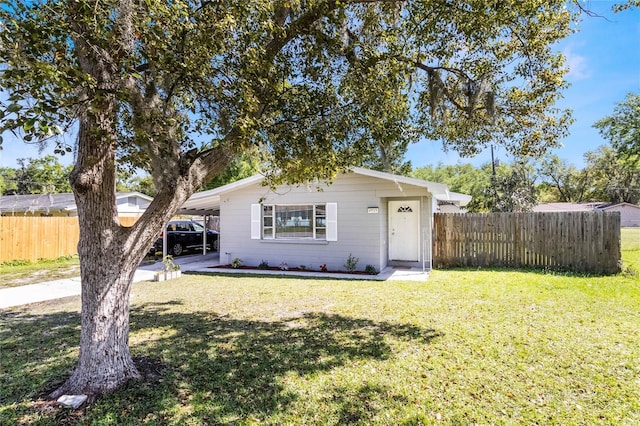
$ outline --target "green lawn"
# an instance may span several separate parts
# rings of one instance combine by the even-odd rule
[[[550,273],[458,270],[433,272],[428,282],[384,282],[190,275],[168,282],[135,284],[132,294],[131,346],[133,354],[146,365],[147,380],[99,399],[95,404],[77,412],[55,409],[38,399],[38,395],[63,380],[73,366],[79,335],[79,298],[73,298],[0,312],[0,424],[191,425],[218,424],[316,425],[521,424],[640,424],[640,282],[634,276],[586,277]]]
[[[630,272],[635,272],[636,275],[640,273],[640,227],[636,228],[621,228],[621,249],[623,264],[623,268],[627,268]]]
[[[68,256],[55,259],[35,262],[27,261],[17,261],[0,263],[0,288],[7,288],[72,277],[76,277],[80,275],[79,257],[75,256]]]

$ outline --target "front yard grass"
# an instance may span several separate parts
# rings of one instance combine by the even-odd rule
[[[621,252],[623,264],[623,269],[632,274],[640,276],[640,227],[629,228],[621,228]]]
[[[0,424],[193,425],[224,424],[308,425],[531,424],[640,424],[640,282],[631,276],[593,277],[536,272],[455,270],[433,272],[427,282],[375,282],[253,277],[188,275],[168,282],[133,285],[130,346],[135,357],[146,365],[147,379],[141,383],[133,383],[79,411],[60,410],[37,401],[40,393],[60,383],[74,366],[79,336],[79,297],[0,311]]]
[[[0,289],[49,281],[65,278],[76,277],[80,276],[79,256],[66,256],[57,259],[43,260],[35,262],[29,261],[17,261],[0,263]]]

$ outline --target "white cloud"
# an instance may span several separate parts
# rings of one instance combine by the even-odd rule
[[[583,80],[589,78],[591,75],[591,70],[588,64],[587,57],[580,55],[572,51],[572,46],[568,46],[563,49],[562,53],[566,59],[566,64],[569,70],[567,77],[574,80]]]

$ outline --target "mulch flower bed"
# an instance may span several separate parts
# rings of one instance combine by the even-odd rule
[[[303,269],[298,267],[293,267],[283,268],[275,266],[266,267],[248,266],[243,265],[241,266],[234,267],[230,264],[214,266],[210,268],[230,269],[245,270],[265,270],[287,272],[320,272],[330,274],[342,274],[365,275],[378,275],[376,274],[372,274],[362,271],[327,270],[311,269],[307,268]]]

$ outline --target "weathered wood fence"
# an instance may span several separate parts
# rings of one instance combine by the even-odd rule
[[[515,213],[461,214],[439,213],[434,216],[434,267],[466,266],[471,267],[526,267],[543,268],[603,274],[612,274],[618,272],[620,267],[620,212],[563,212],[561,213]]]
[[[79,239],[79,226],[77,217],[39,217],[17,216],[0,217],[0,263],[17,260],[28,260],[35,261],[41,259],[53,259],[64,256],[77,254],[77,246]],[[130,226],[138,219],[134,217],[120,217],[121,225]]]

